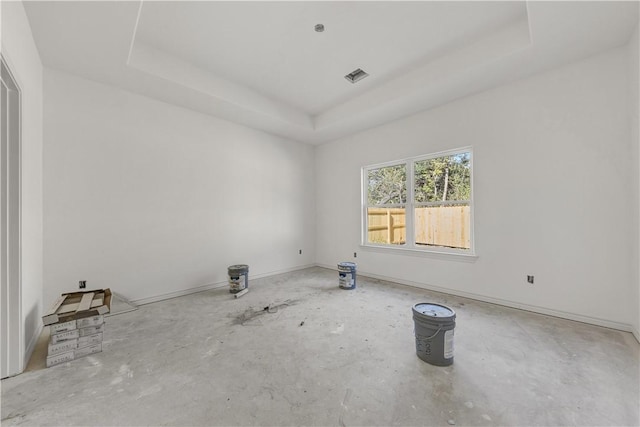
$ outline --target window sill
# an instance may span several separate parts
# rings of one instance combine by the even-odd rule
[[[469,253],[453,252],[448,252],[432,250],[410,249],[411,248],[396,247],[382,246],[361,244],[360,246],[362,250],[366,251],[399,255],[405,255],[430,258],[453,261],[473,263],[478,259],[477,255]]]

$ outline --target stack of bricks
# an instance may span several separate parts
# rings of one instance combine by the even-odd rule
[[[90,317],[58,323],[50,324],[50,338],[46,363],[47,367],[70,361],[75,359],[102,351],[102,345],[104,325],[104,315],[99,315]]]
[[[110,289],[67,293],[60,296],[42,318],[44,325],[50,327],[50,338],[46,366],[49,367],[102,351],[102,346],[104,327],[104,315],[110,312],[111,294]]]

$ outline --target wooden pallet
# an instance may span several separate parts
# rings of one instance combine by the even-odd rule
[[[109,288],[102,290],[98,290],[67,293],[61,295],[54,303],[43,317],[43,322],[45,326],[61,322],[65,322],[82,318],[109,313],[111,302],[111,292]]]

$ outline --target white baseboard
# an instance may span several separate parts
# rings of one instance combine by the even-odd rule
[[[219,282],[181,290],[172,292],[134,300],[131,300],[132,303],[136,305],[143,305],[157,302],[165,300],[188,295],[194,293],[201,292],[222,287],[229,284],[226,282]]]
[[[30,339],[25,349],[22,370],[26,369],[34,350],[40,336],[43,330],[43,325],[39,324],[37,329]]]
[[[640,344],[640,335],[637,330],[628,324],[562,311],[496,298],[447,288],[385,276],[370,273],[361,271],[357,271],[358,275],[391,282],[418,288],[457,296],[508,307],[575,321],[627,332],[631,332]],[[321,264],[316,264],[317,266],[337,271],[337,267]]]
[[[228,281],[221,281],[223,282],[212,283],[168,293],[143,298],[130,301],[136,305],[143,305],[161,301],[191,294],[224,287],[229,286]],[[315,263],[301,266],[275,271],[258,274],[250,274],[249,280],[253,280],[285,273],[301,270],[315,266]]]
[[[302,270],[313,267],[317,266],[314,262],[313,264],[309,264],[290,268],[281,270],[264,273],[259,274],[255,275],[250,275],[249,278],[250,280],[263,278],[286,273]]]

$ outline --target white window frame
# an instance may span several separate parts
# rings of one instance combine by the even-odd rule
[[[474,156],[472,147],[468,146],[414,157],[366,166],[362,167],[361,176],[361,196],[361,247],[366,250],[397,253],[405,253],[413,255],[442,257],[467,258],[471,260],[476,259],[474,236],[474,187],[473,183],[474,169]],[[463,153],[470,153],[470,179],[471,193],[469,202],[470,214],[470,249],[416,245],[414,224],[415,208],[424,205],[441,205],[443,202],[426,202],[416,203],[414,197],[414,172],[415,162],[454,155]],[[368,187],[368,171],[396,165],[406,165],[406,192],[407,198],[405,204],[374,205],[383,208],[405,208],[406,241],[404,245],[368,243],[368,210],[369,206],[367,201]]]

